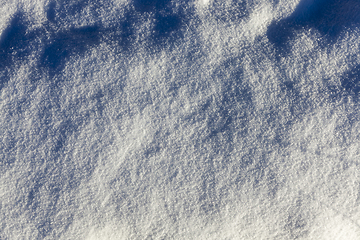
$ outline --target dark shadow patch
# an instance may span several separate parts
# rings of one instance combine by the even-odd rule
[[[141,13],[148,12],[158,11],[161,10],[165,10],[167,9],[169,4],[172,1],[168,0],[136,0],[133,2],[135,10]]]
[[[155,31],[155,39],[160,38],[169,37],[171,33],[177,30],[181,25],[181,20],[180,16],[174,15],[160,15],[156,18]]]
[[[27,33],[27,24],[24,20],[23,14],[21,12],[17,12],[13,17],[7,27],[2,33],[0,37],[0,69],[1,73],[0,78],[0,91],[8,81],[10,72],[5,68],[12,66],[15,62],[23,59],[31,53],[33,46],[31,46],[31,42],[35,39],[37,33],[33,32]]]
[[[52,1],[54,2],[50,2],[47,8],[46,13],[47,18],[49,21],[54,23],[55,22],[56,14],[56,2]]]
[[[0,89],[6,84],[9,73],[5,68],[11,66],[17,61],[22,61],[33,52],[37,50],[38,43],[34,40],[39,39],[43,39],[44,45],[42,53],[39,62],[39,66],[48,69],[53,76],[62,69],[68,57],[74,54],[81,54],[87,50],[88,48],[100,43],[100,39],[102,34],[98,26],[89,26],[77,28],[73,28],[67,31],[56,33],[47,25],[45,25],[48,29],[46,30],[52,34],[50,40],[44,40],[46,37],[44,30],[39,30],[28,31],[27,23],[23,20],[24,18],[23,13],[16,13],[7,27],[3,32],[0,39],[0,68],[1,72]],[[54,3],[51,3],[48,10],[48,13],[50,20],[54,20],[52,13],[55,7]]]
[[[44,69],[49,72],[51,77],[61,72],[69,58],[74,55],[81,55],[90,48],[95,46],[105,41],[111,44],[116,43],[119,48],[114,51],[120,50],[123,53],[135,51],[134,43],[148,47],[151,51],[155,49],[161,49],[167,46],[176,44],[177,40],[182,37],[184,22],[187,18],[180,6],[175,10],[171,8],[169,1],[134,1],[134,7],[128,7],[122,15],[121,19],[111,27],[103,28],[100,23],[91,26],[75,27],[68,29],[58,31],[62,19],[66,18],[67,14],[79,12],[84,7],[81,3],[87,3],[87,1],[81,1],[69,6],[61,6],[55,1],[51,1],[45,10],[48,22],[44,24],[44,28],[28,31],[28,27],[21,12],[15,14],[8,26],[3,32],[0,38],[0,69],[13,65],[14,61],[23,59],[35,51],[40,51],[40,56],[38,64],[40,69]],[[141,14],[145,13],[154,20],[150,22],[152,27],[144,32],[139,33],[138,26],[149,20]],[[9,73],[2,70],[0,84],[1,89],[7,82]],[[100,4],[90,4],[92,8]],[[144,36],[142,40],[139,34]],[[135,42],[139,40],[144,42]]]
[[[328,79],[324,79],[324,85],[327,87],[323,89],[324,95],[325,96],[327,96],[328,100],[335,103],[341,101],[350,97],[352,101],[357,102],[360,100],[359,98],[360,94],[360,65],[356,65],[339,77],[340,83],[339,85],[335,84],[330,84],[328,83]]]
[[[344,90],[345,92],[351,96],[356,97],[356,100],[358,100],[357,97],[359,96],[360,90],[360,65],[357,65],[348,72],[342,76],[341,81],[341,86]]]
[[[335,41],[344,30],[354,26],[359,28],[360,20],[360,2],[356,0],[309,0],[302,0],[298,5],[294,12],[287,18],[280,21],[274,22],[268,27],[267,34],[268,40],[278,48],[283,48],[282,52],[286,51],[286,43],[293,38],[297,31],[304,29],[315,29],[326,38],[323,38],[329,43]]]
[[[286,44],[294,35],[294,30],[292,25],[288,22],[284,21],[279,21],[281,22],[274,22],[270,24],[267,30],[267,36],[269,40],[276,48],[278,54],[287,53],[288,53],[289,49],[287,45]]]
[[[3,32],[1,36],[0,43],[0,68],[7,66],[12,64],[13,60],[13,56],[20,57],[25,56],[29,51],[27,48],[27,43],[28,41],[26,31],[27,27],[23,20],[22,14],[17,13],[12,19],[9,25]]]
[[[288,80],[290,81],[285,81],[281,84],[283,85],[281,86],[283,91],[287,91],[286,90],[293,92],[295,89],[295,82],[293,81]]]
[[[46,66],[50,71],[53,74],[57,72],[63,68],[66,61],[71,55],[76,54],[80,54],[84,53],[87,49],[95,45],[100,43],[100,31],[98,26],[85,26],[87,27],[75,28],[69,30],[69,31],[57,33],[53,38],[54,40],[49,44],[45,48],[42,55],[40,62],[40,66]]]
[[[114,35],[111,34],[111,39],[116,42],[121,47],[122,51],[128,51],[131,49],[132,45],[135,41],[136,38],[135,33],[135,25],[138,21],[134,15],[129,12],[123,17],[124,21],[120,22],[119,27],[119,33],[116,33],[116,30]]]
[[[170,46],[174,45],[177,40],[182,37],[182,31],[185,23],[188,22],[187,16],[184,12],[184,9],[180,6],[175,7],[170,0],[157,0],[153,1],[149,0],[136,0],[133,4],[135,11],[137,15],[142,15],[145,13],[149,14],[149,17],[154,19],[153,24],[151,31],[150,47],[154,49],[161,49],[166,46]],[[187,10],[187,14],[194,14],[189,10]]]
[[[184,13],[180,11],[175,13],[173,12],[165,12],[158,11],[154,16],[154,26],[152,30],[151,38],[151,44],[157,49],[162,49],[167,46],[172,47],[176,45],[179,39],[182,39],[184,30],[185,24],[188,20]]]

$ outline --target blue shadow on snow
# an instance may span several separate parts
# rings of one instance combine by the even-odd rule
[[[267,36],[270,42],[279,48],[284,47],[287,42],[293,37],[297,30],[308,29],[317,29],[325,38],[327,40],[333,41],[346,29],[355,26],[359,26],[360,22],[360,1],[356,0],[302,0],[298,5],[294,12],[287,18],[272,23],[267,30]]]

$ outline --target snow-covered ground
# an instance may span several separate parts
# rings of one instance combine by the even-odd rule
[[[360,3],[356,0],[201,0],[182,1],[169,0],[0,0],[0,240],[35,239],[163,239],[188,240],[273,239],[356,240],[360,238]]]

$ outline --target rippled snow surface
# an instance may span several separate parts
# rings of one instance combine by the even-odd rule
[[[0,0],[0,240],[37,239],[126,239],[243,240],[273,239],[360,240],[360,2],[356,0],[114,0],[92,1],[88,0]]]

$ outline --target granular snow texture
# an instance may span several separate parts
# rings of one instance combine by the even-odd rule
[[[336,240],[360,240],[360,1],[355,0],[116,0],[0,0],[0,240],[50,239],[75,240],[79,239],[230,240],[284,240],[293,239]]]

